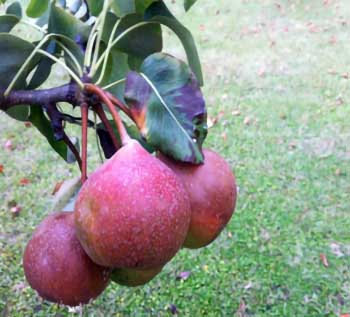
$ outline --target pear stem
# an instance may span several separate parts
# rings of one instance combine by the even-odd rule
[[[112,103],[120,108],[128,117],[132,118],[130,109],[116,97],[110,93],[108,92],[106,92],[107,97],[111,100]]]
[[[84,184],[84,183],[87,179],[87,140],[88,120],[88,107],[87,103],[83,102],[81,105],[82,128],[82,168],[81,183]]]
[[[85,83],[85,89],[88,93],[92,93],[97,95],[100,99],[108,108],[111,113],[117,127],[122,143],[122,145],[125,145],[130,142],[131,139],[127,132],[127,131],[121,119],[119,114],[114,105],[104,90],[93,84],[91,84],[87,83],[86,85]]]
[[[101,104],[96,104],[95,106],[94,104],[94,109],[97,114],[107,130],[109,134],[116,149],[120,148],[121,145],[120,144],[117,139],[115,135],[112,127],[108,120],[106,115]]]

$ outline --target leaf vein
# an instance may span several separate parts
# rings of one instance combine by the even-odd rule
[[[190,142],[190,144],[193,144],[193,141],[176,117],[169,107],[168,106],[163,98],[160,94],[157,89],[153,84],[151,80],[143,73],[140,73],[140,74],[146,81],[151,87],[154,92],[162,104],[166,109],[169,113],[176,123],[180,128]]]

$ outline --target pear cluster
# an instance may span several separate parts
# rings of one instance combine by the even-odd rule
[[[236,198],[236,188],[235,179],[227,162],[213,151],[204,150],[205,161],[201,166],[176,162],[161,154],[151,155],[136,140],[130,140],[107,161],[94,172],[83,185],[77,197],[74,212],[62,212],[49,215],[36,229],[24,252],[23,262],[25,275],[30,285],[46,300],[72,306],[87,303],[101,294],[111,281],[129,287],[142,285],[154,278],[182,247],[195,249],[203,247],[214,241],[229,221],[235,208]]]

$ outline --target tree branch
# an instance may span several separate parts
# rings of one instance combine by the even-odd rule
[[[63,139],[64,133],[63,120],[61,112],[58,109],[56,103],[55,103],[44,104],[44,108],[51,122],[51,126],[53,130],[54,136],[56,141],[59,141]]]
[[[0,110],[5,111],[14,106],[19,105],[41,105],[60,102],[67,102],[71,104],[76,105],[80,95],[81,91],[78,85],[74,83],[70,83],[62,86],[49,89],[37,90],[23,90],[13,91],[6,97],[3,95],[4,91],[0,90]]]
[[[57,141],[62,140],[65,142],[65,143],[69,148],[75,157],[81,171],[82,173],[83,171],[82,160],[78,151],[74,144],[71,141],[67,135],[64,130],[63,121],[63,115],[58,109],[56,103],[49,103],[51,104],[44,105],[45,110],[48,115],[50,119],[52,128],[54,133],[54,136]]]

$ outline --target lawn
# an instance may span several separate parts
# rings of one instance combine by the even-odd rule
[[[195,251],[183,250],[164,268],[163,272],[145,287],[127,289],[111,284],[105,293],[94,302],[84,308],[83,316],[169,316],[177,312],[179,316],[336,316],[350,313],[350,122],[350,4],[348,0],[299,0],[219,1],[199,0],[189,13],[185,15],[178,2],[171,4],[180,20],[192,30],[198,44],[205,77],[204,92],[212,125],[205,146],[221,153],[232,166],[239,186],[239,195],[236,211],[230,223],[217,240],[208,247]],[[80,175],[76,165],[65,165],[35,129],[14,121],[0,113],[0,163],[5,168],[0,175],[0,316],[79,316],[79,312],[41,301],[25,281],[22,266],[22,253],[34,228],[52,208],[52,190],[57,182]],[[169,30],[164,30],[167,36],[165,50],[183,58],[182,48]],[[94,137],[91,133],[89,151],[90,171],[99,162]],[[54,81],[62,80],[63,71],[56,69]],[[12,211],[14,204],[23,208],[16,216]],[[176,279],[184,271],[191,273],[187,279]],[[78,137],[78,130],[72,127],[70,131]],[[21,185],[23,178],[29,179],[29,184]]]

